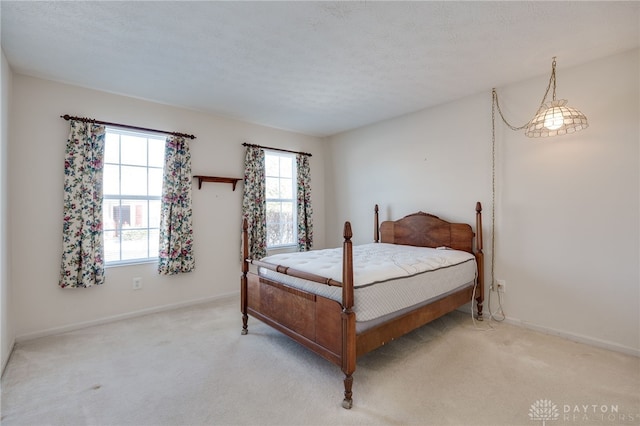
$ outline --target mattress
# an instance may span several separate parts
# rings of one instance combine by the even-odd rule
[[[476,264],[474,255],[463,251],[409,246],[381,243],[371,243],[353,247],[354,281],[354,309],[357,322],[371,321],[393,313],[428,301],[467,285],[473,285],[476,277]],[[342,283],[342,248],[281,254],[264,257],[263,261],[330,278]],[[342,301],[342,288],[328,286],[323,284],[286,275],[264,268],[259,268],[258,273],[262,276],[302,290],[340,302]]]

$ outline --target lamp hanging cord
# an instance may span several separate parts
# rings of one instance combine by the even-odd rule
[[[492,117],[494,125],[493,126],[493,133],[495,138],[495,109],[496,107],[502,120],[510,129],[516,131],[525,129],[529,123],[528,122],[523,125],[518,127],[514,126],[507,121],[502,112],[499,104],[498,95],[495,88],[492,88],[492,95],[493,99],[492,102]],[[547,87],[547,91],[549,90]],[[546,99],[546,93],[545,96]],[[544,98],[543,101],[544,104]]]
[[[556,59],[555,55],[552,59],[552,69],[549,81],[543,97],[539,107],[536,112],[536,114],[543,108],[545,103],[553,82],[553,89],[552,100],[556,100]],[[498,107],[497,108],[500,116],[503,122],[512,130],[516,131],[525,129],[528,126],[529,122],[528,122],[523,125],[518,127],[514,126],[507,121],[500,107],[499,102],[497,91],[494,87],[492,90],[492,108]],[[494,113],[492,110],[492,115],[495,122]],[[495,127],[494,129],[494,135],[495,133]]]
[[[495,240],[496,196],[496,139],[495,116],[496,106],[504,122],[511,128],[515,130],[519,130],[506,122],[500,110],[495,89],[493,89],[492,102],[492,191],[492,200],[491,204],[492,208],[491,222],[491,261],[490,270],[491,284],[488,299],[489,320],[494,320],[498,322],[504,321],[506,318],[502,305],[501,296],[499,295],[499,309],[498,313],[501,314],[502,318],[496,318],[492,310],[491,301],[491,293],[493,292],[495,280],[495,247],[496,245]],[[526,125],[522,127],[523,129]]]
[[[495,122],[496,116],[495,111],[497,110],[502,120],[510,129],[515,131],[522,130],[528,127],[529,121],[522,126],[514,126],[507,121],[500,107],[497,91],[494,87],[492,90],[492,229],[491,248],[492,252],[490,274],[491,282],[491,286],[488,298],[488,307],[490,320],[503,321],[506,317],[502,305],[502,296],[498,292],[498,300],[499,308],[498,312],[502,318],[495,318],[491,306],[491,294],[493,291],[495,280],[495,244],[496,192],[496,127]],[[556,101],[556,57],[552,57],[552,69],[549,81],[540,105],[535,115],[543,109],[552,84],[553,88],[552,100]]]

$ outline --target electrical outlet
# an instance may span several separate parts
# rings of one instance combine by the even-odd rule
[[[132,281],[132,284],[133,290],[138,290],[142,289],[142,278],[140,277],[134,277]]]
[[[503,293],[507,292],[506,291],[506,281],[504,280],[497,280],[496,283],[496,287],[497,287],[496,291]]]

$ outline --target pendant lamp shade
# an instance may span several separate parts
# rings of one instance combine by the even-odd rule
[[[534,117],[526,126],[525,135],[532,138],[558,136],[573,133],[588,127],[588,122],[586,116],[581,112],[574,108],[566,106],[567,100],[562,99],[558,100],[553,101],[543,104]]]
[[[577,109],[567,106],[567,100],[563,99],[556,99],[556,57],[552,58],[552,70],[548,85],[539,108],[533,118],[529,122],[522,126],[517,127],[510,124],[505,118],[500,108],[497,92],[494,87],[492,91],[493,102],[492,103],[492,121],[495,132],[495,112],[496,108],[505,124],[511,129],[515,131],[525,129],[525,136],[533,138],[559,136],[573,133],[588,127],[588,122],[586,116]],[[547,97],[551,88],[553,88],[551,101],[547,102]]]

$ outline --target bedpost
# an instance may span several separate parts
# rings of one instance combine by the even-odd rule
[[[342,304],[343,310],[341,315],[342,319],[342,370],[345,375],[344,382],[344,398],[342,405],[345,409],[350,409],[353,403],[352,398],[352,387],[353,379],[352,375],[355,370],[356,364],[356,345],[355,314],[352,309],[354,304],[353,269],[352,239],[352,231],[350,222],[346,222],[344,226],[343,265],[342,298]]]
[[[242,336],[248,334],[248,322],[247,307],[248,303],[247,294],[247,275],[249,267],[248,260],[249,255],[248,252],[248,222],[246,218],[243,219],[242,234],[242,266],[241,289],[241,307],[243,327],[241,332]]]
[[[374,239],[375,243],[379,243],[379,208],[378,204],[375,204],[374,213]]]
[[[477,264],[478,272],[476,293],[477,313],[477,319],[482,322],[483,318],[484,285],[484,266],[483,243],[482,220],[482,207],[479,201],[476,204],[476,253],[475,253]]]

